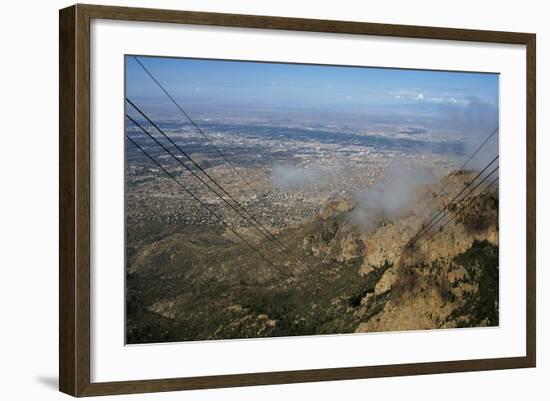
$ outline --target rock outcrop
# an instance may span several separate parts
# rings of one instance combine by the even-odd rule
[[[455,209],[465,206],[462,212],[441,230],[437,227],[424,236],[425,241],[420,241],[403,252],[406,243],[422,230],[422,224],[448,203],[472,176],[468,173],[455,173],[445,178],[439,186],[425,190],[423,194],[424,207],[409,216],[381,225],[365,242],[365,257],[359,273],[366,277],[384,263],[392,263],[376,283],[374,292],[365,295],[360,304],[367,318],[357,327],[356,332],[408,330],[494,325],[498,320],[498,192],[484,193],[470,203],[457,205]],[[382,306],[373,302],[383,294],[391,294]],[[420,210],[437,210],[429,214],[428,218],[420,219]],[[370,312],[374,304],[377,309]]]
[[[339,256],[335,259],[340,262],[345,262],[360,259],[363,255],[365,246],[363,242],[360,238],[358,234],[354,233],[347,233],[340,243],[341,250]]]
[[[354,203],[350,200],[341,200],[339,201],[330,201],[326,203],[321,207],[319,212],[319,216],[322,220],[326,220],[329,218],[334,216],[339,213],[348,212],[354,209]]]

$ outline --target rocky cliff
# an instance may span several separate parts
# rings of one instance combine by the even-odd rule
[[[146,245],[131,259],[127,277],[128,343],[234,338],[407,330],[498,325],[498,191],[494,189],[483,194],[469,204],[455,205],[453,212],[464,207],[454,220],[441,229],[437,227],[412,246],[406,247],[436,212],[443,208],[474,176],[474,172],[457,172],[444,177],[437,183],[419,187],[411,206],[391,216],[385,215],[366,228],[357,217],[357,203],[349,199],[329,202],[321,206],[317,216],[300,226],[278,233],[277,237],[295,256],[305,263],[301,266],[268,242],[255,242],[259,250],[276,263],[272,268],[242,245],[233,241],[219,228],[210,232],[174,233]]]

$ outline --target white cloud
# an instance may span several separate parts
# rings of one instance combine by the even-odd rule
[[[468,104],[468,100],[464,96],[451,93],[439,93],[437,92],[433,93],[428,90],[428,93],[417,90],[395,90],[387,92],[393,99],[405,101],[418,101],[442,104]]]

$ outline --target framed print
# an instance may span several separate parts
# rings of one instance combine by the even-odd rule
[[[76,5],[60,11],[60,390],[74,396],[86,396],[532,367],[536,366],[535,266],[535,34],[85,5]]]

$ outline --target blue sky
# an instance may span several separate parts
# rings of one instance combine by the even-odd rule
[[[456,105],[468,105],[472,100],[494,107],[498,107],[498,74],[493,74],[371,68],[247,62],[172,58],[140,57],[141,61],[178,100],[190,102],[244,105],[268,104],[275,107],[350,108],[377,106],[399,107],[403,106]],[[127,95],[136,98],[162,98],[159,90],[132,57],[127,56],[126,63]]]

